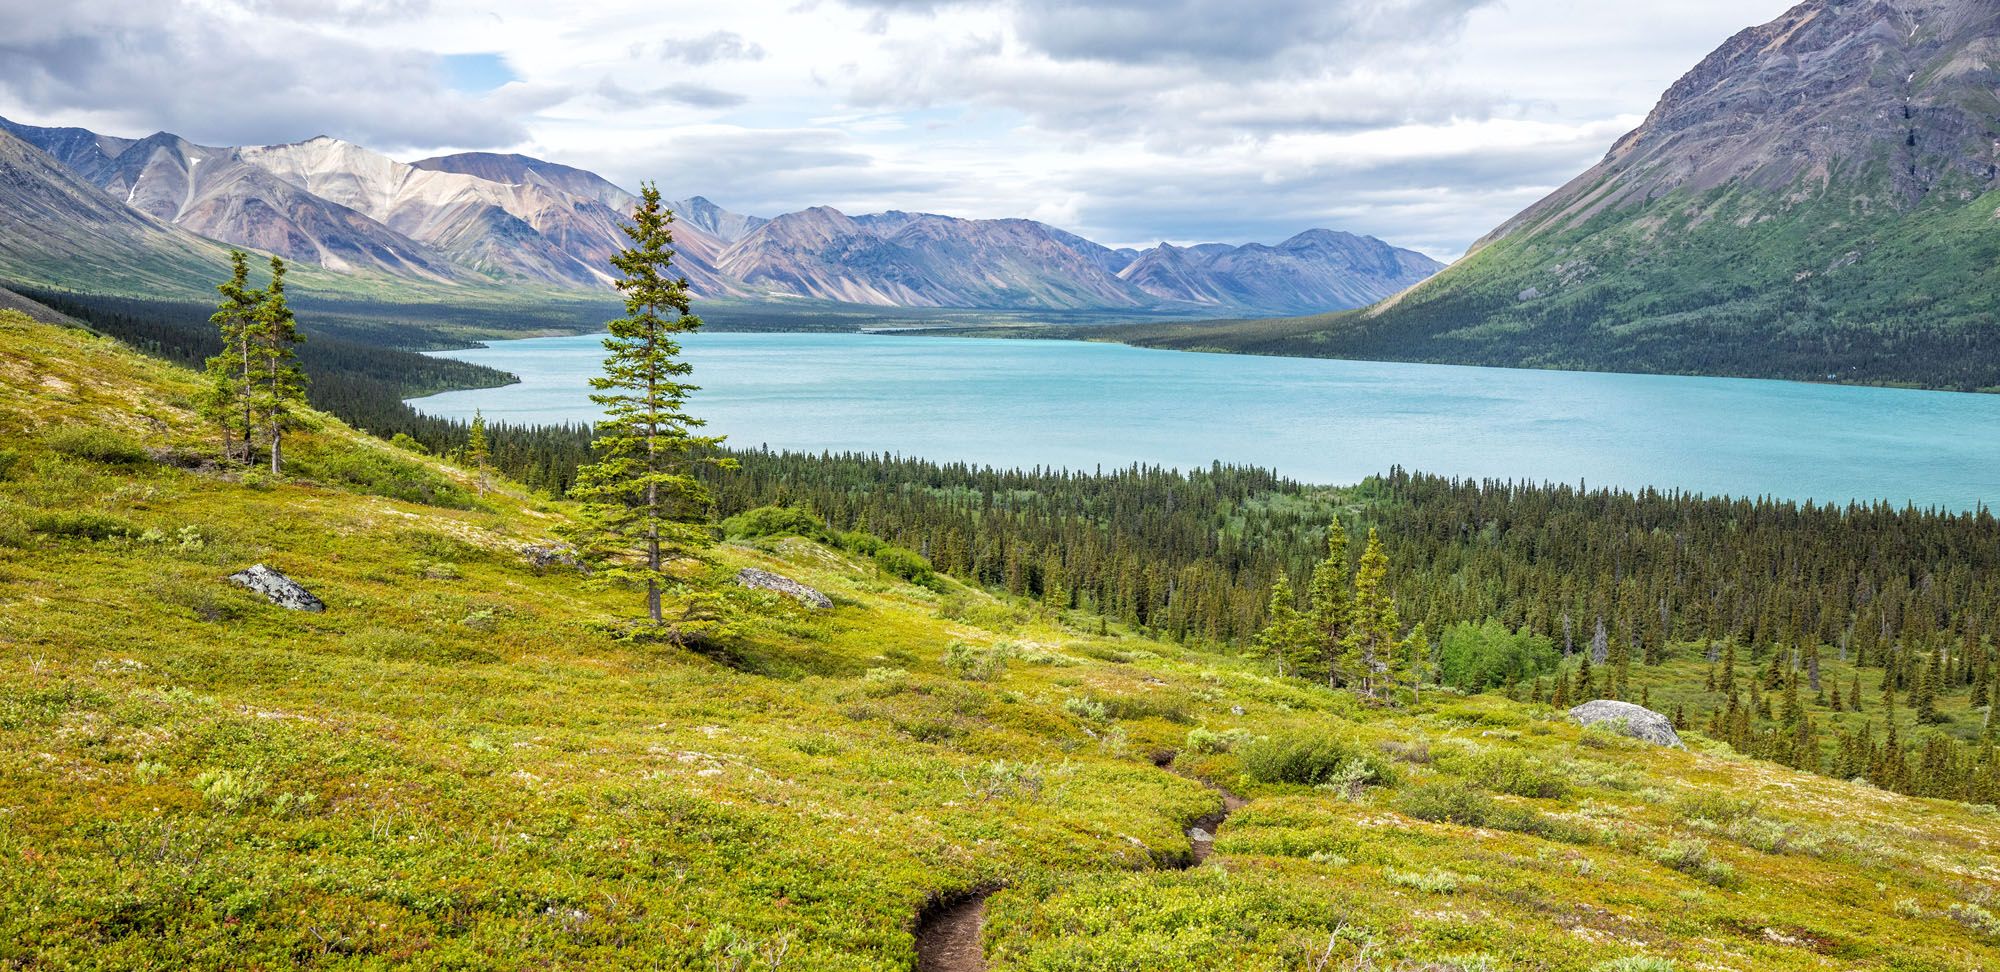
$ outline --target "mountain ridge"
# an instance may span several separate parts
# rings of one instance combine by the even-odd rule
[[[268,146],[204,147],[163,131],[135,140],[80,129],[28,126],[0,120],[0,125],[49,154],[56,163],[116,199],[202,237],[274,253],[337,273],[454,287],[535,286],[588,292],[609,289],[608,258],[627,242],[620,226],[637,196],[587,170],[514,153],[469,152],[404,163],[333,135]],[[819,300],[887,307],[1075,311],[1292,313],[1365,304],[1422,280],[1441,266],[1419,254],[1348,234],[1311,230],[1275,247],[1202,244],[1201,284],[1135,283],[1120,274],[1153,251],[1114,249],[1027,218],[975,219],[898,211],[850,216],[823,205],[769,219],[732,212],[696,194],[674,202],[677,263],[697,297],[761,300]],[[1379,256],[1361,260],[1337,249],[1309,255],[1285,249],[1318,231]]]

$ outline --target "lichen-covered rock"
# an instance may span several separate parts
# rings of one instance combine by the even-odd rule
[[[227,579],[232,583],[260,594],[278,606],[290,610],[318,613],[325,610],[325,603],[303,587],[284,575],[262,564],[257,564],[245,570],[232,575]]]
[[[789,596],[813,608],[826,609],[833,607],[833,602],[825,594],[787,577],[755,568],[743,568],[737,575],[736,582],[745,588],[767,590]]]
[[[1625,735],[1658,745],[1685,748],[1667,717],[1660,713],[1635,704],[1614,700],[1594,700],[1569,709],[1570,716],[1585,726],[1608,722]]]
[[[545,571],[552,567],[559,566],[583,570],[584,567],[574,547],[564,544],[551,542],[526,544],[521,549],[521,553],[537,571]]]

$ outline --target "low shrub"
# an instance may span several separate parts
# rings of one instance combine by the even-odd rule
[[[843,532],[836,536],[837,546],[862,556],[871,557],[888,546],[887,542],[869,532],[856,530]]]
[[[901,547],[883,546],[873,554],[873,558],[878,567],[891,574],[916,584],[928,586],[936,582],[936,574],[933,565],[918,553]]]
[[[1353,741],[1321,731],[1299,731],[1258,738],[1241,747],[1239,757],[1244,773],[1252,780],[1265,783],[1281,783],[1314,786],[1330,782],[1339,777],[1352,761],[1361,761],[1376,782],[1387,783],[1393,781],[1393,772],[1388,765]]]
[[[1469,879],[1455,873],[1435,868],[1427,872],[1400,871],[1394,868],[1385,868],[1383,874],[1385,880],[1390,884],[1436,894],[1454,894]]]
[[[1566,843],[1584,844],[1593,843],[1593,834],[1570,821],[1546,815],[1529,807],[1495,801],[1491,811],[1487,816],[1485,825],[1497,829],[1526,834]]]
[[[19,451],[12,449],[0,449],[0,482],[8,479],[20,458]]]
[[[1676,972],[1678,967],[1672,960],[1648,956],[1632,956],[1600,963],[1594,966],[1589,972]]]
[[[1184,743],[1184,751],[1199,755],[1207,755],[1227,753],[1251,741],[1252,737],[1248,731],[1239,728],[1217,731],[1197,727],[1188,731]]]
[[[370,627],[348,634],[342,641],[350,651],[372,660],[412,662],[434,665],[486,664],[500,660],[498,655],[486,650],[452,643],[440,644],[418,633],[386,627]]]
[[[68,456],[111,465],[137,465],[148,461],[148,456],[139,444],[107,429],[87,426],[62,426],[45,433],[42,438],[43,444],[52,451]]]
[[[1494,801],[1485,793],[1467,782],[1454,780],[1441,780],[1423,783],[1409,788],[1399,795],[1396,805],[1399,811],[1410,817],[1437,822],[1444,822],[1468,826],[1483,826],[1494,813]]]
[[[1696,877],[1710,884],[1725,888],[1736,881],[1735,869],[1726,862],[1715,858],[1706,843],[1691,839],[1677,839],[1662,847],[1656,848],[1649,854],[1656,862],[1673,869]]]
[[[474,497],[456,483],[425,465],[394,454],[359,446],[320,446],[295,452],[288,461],[287,472],[293,476],[321,483],[345,486],[360,492],[443,508],[466,509],[473,505]]]
[[[252,772],[240,773],[230,770],[209,770],[197,777],[193,785],[201,795],[205,804],[217,811],[227,813],[241,812],[254,806],[263,795],[268,785]]]
[[[2000,917],[1979,905],[1968,903],[1954,903],[1947,906],[1946,912],[1952,919],[1968,929],[1985,936],[2000,937]]]
[[[1496,751],[1482,754],[1454,756],[1443,763],[1443,768],[1477,782],[1489,790],[1528,798],[1549,799],[1559,798],[1567,794],[1568,786],[1565,780],[1553,770],[1514,751]]]
[[[1721,825],[1726,825],[1754,816],[1758,808],[1758,801],[1753,798],[1734,796],[1718,790],[1704,789],[1683,796],[1675,801],[1675,814],[1680,821],[1687,823],[1700,821]]]
[[[820,520],[805,510],[793,507],[765,506],[749,510],[726,519],[721,524],[724,535],[731,539],[749,539],[778,536],[798,536],[816,539],[824,538],[825,530]]]
[[[26,525],[31,532],[47,536],[101,541],[116,538],[140,536],[141,530],[131,522],[111,514],[88,510],[48,510],[29,514],[25,519]]]
[[[989,681],[1003,674],[1010,654],[1011,645],[1002,642],[986,649],[960,641],[953,641],[947,647],[941,660],[945,668],[957,677],[974,681]]]

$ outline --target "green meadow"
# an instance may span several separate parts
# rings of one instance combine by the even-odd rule
[[[550,542],[572,508],[505,483],[480,496],[468,471],[315,415],[281,478],[221,466],[192,409],[195,376],[91,335],[0,311],[0,968],[911,970],[918,915],[935,902],[991,891],[981,947],[992,970],[1973,970],[2000,967],[2000,814],[1989,807],[1912,798],[1751,758],[1684,728],[1687,750],[1656,748],[1532,703],[1439,690],[1366,702],[1220,651],[1151,640],[1120,624],[927,576],[921,586],[847,550],[782,535],[719,545],[708,564],[687,564],[672,606],[700,634],[679,645],[629,636],[638,597],[558,564],[536,567],[522,548]],[[283,571],[326,601],[322,614],[288,613],[223,579],[256,562]],[[828,594],[825,611],[730,583],[744,566],[776,571]],[[1185,828],[1221,810],[1223,789],[1244,798],[1198,867]]]

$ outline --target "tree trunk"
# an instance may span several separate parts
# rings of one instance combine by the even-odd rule
[[[646,498],[648,518],[648,562],[653,575],[648,577],[648,608],[654,626],[662,625],[663,619],[658,575],[662,566],[659,532],[660,512],[656,480],[649,479]],[[657,334],[649,338],[647,465],[649,475],[658,474],[657,446],[659,435],[657,376]]]
[[[253,375],[248,336],[246,333],[239,338],[239,345],[242,368],[242,383],[240,391],[243,403],[243,424],[245,432],[243,443],[242,461],[247,465],[254,461],[254,449],[252,433],[254,426],[254,419],[251,401],[251,390],[253,386]]]

